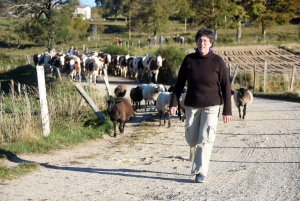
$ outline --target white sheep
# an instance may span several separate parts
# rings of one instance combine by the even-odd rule
[[[244,107],[243,112],[243,117],[242,117],[244,120],[246,113],[246,107],[251,104],[251,103],[253,100],[253,96],[251,92],[247,89],[245,88],[241,88],[234,91],[234,100],[235,104],[238,108],[239,114],[239,118],[241,118],[241,114],[240,107],[242,106]]]
[[[156,84],[158,85],[153,84],[149,84],[143,88],[143,98],[145,101],[145,113],[146,111],[147,105],[147,101],[149,101],[150,105],[150,112],[152,112],[152,107],[154,103],[157,99],[158,96],[160,92],[165,92],[165,87],[161,84]]]
[[[159,115],[160,120],[160,124],[159,124],[161,127],[161,116],[164,115],[164,126],[166,122],[166,115],[168,112],[168,125],[170,128],[171,124],[170,119],[170,115],[168,111],[170,102],[171,101],[172,93],[168,92],[160,92],[158,96],[156,102],[156,108]]]

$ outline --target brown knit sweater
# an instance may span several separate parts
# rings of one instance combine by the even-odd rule
[[[180,96],[183,89],[187,81],[187,92],[184,104],[188,106],[200,108],[222,104],[222,97],[223,95],[224,102],[223,115],[232,115],[231,102],[231,87],[229,79],[229,75],[225,64],[222,58],[214,53],[210,51],[206,56],[202,56],[198,53],[192,53],[187,55],[184,59],[182,63],[179,71],[177,80],[172,96],[170,103],[170,107],[177,106],[178,102],[177,101]]]

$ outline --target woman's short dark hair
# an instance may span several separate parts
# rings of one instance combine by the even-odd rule
[[[209,29],[205,28],[201,28],[200,31],[199,29],[195,36],[195,40],[197,43],[198,38],[202,38],[200,37],[204,36],[208,37],[211,43],[213,44],[215,39],[215,36],[213,31]]]

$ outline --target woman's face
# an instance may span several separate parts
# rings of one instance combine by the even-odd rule
[[[205,55],[209,53],[209,50],[211,46],[212,48],[212,44],[207,36],[203,36],[199,38],[198,37],[197,43],[196,41],[198,49],[201,55]]]

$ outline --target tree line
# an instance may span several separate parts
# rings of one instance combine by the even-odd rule
[[[156,34],[168,28],[168,22],[172,19],[182,20],[185,24],[185,31],[187,23],[192,22],[197,25],[201,25],[214,30],[217,39],[218,30],[222,28],[237,29],[236,40],[240,40],[242,32],[241,25],[246,22],[251,25],[261,28],[262,36],[264,39],[267,29],[275,25],[280,25],[288,23],[294,17],[295,13],[300,12],[300,4],[299,0],[179,0],[94,0],[97,6],[92,9],[93,16],[97,15],[100,18],[113,15],[116,19],[119,14],[127,17],[127,23],[129,38],[131,40],[131,32],[136,31]],[[88,22],[84,22],[80,16],[72,16],[76,6],[80,1],[76,0],[3,0],[0,3],[0,12],[4,17],[10,10],[15,10],[20,20],[15,21],[10,31],[16,35],[8,34],[4,36],[6,41],[12,41],[26,39],[32,40],[37,43],[46,41],[46,46],[50,49],[56,44],[64,42],[75,37],[85,37],[86,33],[81,30],[87,30],[89,26]]]
[[[275,25],[280,25],[288,23],[292,19],[293,19],[296,12],[300,12],[300,0],[179,0],[95,0],[96,5],[101,11],[104,16],[122,14],[129,17],[128,25],[129,33],[131,29],[147,32],[153,32],[154,36],[158,32],[165,29],[168,21],[171,18],[176,18],[184,21],[186,26],[187,21],[191,21],[205,26],[214,30],[217,37],[217,30],[221,28],[228,28],[237,29],[236,39],[240,41],[241,35],[241,26],[242,22],[246,22],[255,26],[261,28],[263,38],[265,38],[267,29]]]

